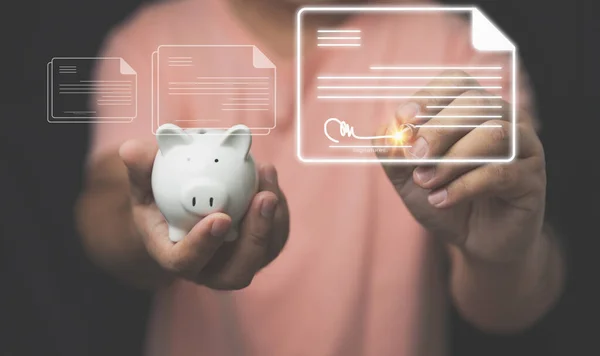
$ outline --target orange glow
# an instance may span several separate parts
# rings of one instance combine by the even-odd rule
[[[401,144],[404,142],[405,136],[405,132],[402,130],[398,131],[396,131],[394,135],[394,139],[396,142],[397,143]]]
[[[396,122],[393,126],[388,128],[388,132],[387,134],[390,139],[397,145],[402,145],[411,140],[415,132],[414,129],[414,125],[408,124],[400,124],[400,126]]]

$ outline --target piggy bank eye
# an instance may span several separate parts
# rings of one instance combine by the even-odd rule
[[[220,161],[217,159],[214,160],[215,164],[216,163]]]

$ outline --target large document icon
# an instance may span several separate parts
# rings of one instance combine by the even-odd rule
[[[391,7],[379,6],[345,7],[315,7],[300,8],[296,20],[296,108],[297,130],[296,150],[298,158],[304,162],[334,163],[389,162],[403,163],[426,162],[454,162],[458,163],[511,162],[516,155],[517,85],[517,57],[515,45],[482,13],[475,7]],[[491,129],[510,124],[510,150],[491,157],[449,157],[443,156],[414,159],[405,154],[383,156],[377,153],[409,148],[411,143],[383,145],[376,142],[393,141],[398,133],[381,134],[380,127],[393,121],[396,109],[402,104],[414,98],[416,93],[422,93],[417,99],[431,99],[426,102],[427,113],[421,114],[414,130],[434,130],[441,135],[459,130]],[[351,21],[337,27],[333,26],[315,29],[308,26],[313,18],[333,14],[354,16],[362,21]],[[428,31],[427,26],[431,28],[454,28],[447,23],[456,25],[458,17],[470,21],[464,29],[468,34],[457,39],[452,37],[455,32]],[[463,71],[469,80],[477,80],[472,88],[465,80],[434,87],[437,80],[443,80],[449,71]],[[422,32],[401,33],[379,24],[401,24],[412,23],[411,29],[422,27]],[[479,104],[459,104],[470,97],[464,94],[469,90],[476,90],[481,95],[475,98]],[[328,59],[315,71],[314,65],[307,61],[315,55]],[[408,48],[402,48],[403,39],[407,39]],[[434,117],[436,125],[426,123]],[[437,27],[435,21],[445,21]]]
[[[124,59],[117,57],[55,57],[47,65],[47,91],[48,123],[130,122],[137,117],[137,73]],[[103,68],[103,80],[96,80],[92,78],[95,68],[100,66]],[[101,114],[97,112],[97,108],[106,108]]]
[[[225,129],[237,124],[243,124],[249,127],[253,134],[266,134],[276,126],[276,66],[254,45],[162,45],[153,53],[152,60],[152,106],[152,131],[156,134],[156,129],[164,123],[171,122],[183,127],[194,129],[202,128]]]

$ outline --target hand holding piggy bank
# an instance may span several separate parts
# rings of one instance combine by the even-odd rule
[[[258,189],[258,180],[256,167],[250,151],[252,137],[249,128],[243,125],[236,125],[227,130],[210,129],[206,130],[185,130],[173,124],[165,124],[158,128],[156,135],[159,149],[154,161],[151,182],[155,202],[169,226],[169,239],[174,242],[181,241],[201,219],[212,213],[221,212],[231,216],[233,226],[224,241],[234,241],[238,235],[237,228]]]

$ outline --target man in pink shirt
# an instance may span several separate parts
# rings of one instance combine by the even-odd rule
[[[551,308],[563,289],[564,265],[560,247],[544,220],[545,188],[544,151],[535,131],[529,97],[523,84],[519,96],[518,155],[511,164],[410,166],[406,165],[307,165],[296,160],[294,112],[294,14],[299,5],[316,4],[322,1],[234,0],[184,0],[148,5],[108,36],[102,57],[123,57],[138,73],[138,117],[131,124],[95,124],[86,184],[77,212],[84,243],[91,258],[116,276],[135,285],[156,290],[156,299],[148,336],[148,355],[443,355],[445,351],[445,309],[451,301],[466,320],[485,331],[506,333],[520,331],[532,325]],[[151,127],[151,54],[162,44],[256,44],[277,66],[277,127],[268,135],[254,137],[252,153],[261,166],[260,188],[244,220],[239,241],[224,244],[223,237],[232,223],[225,214],[214,214],[202,220],[179,244],[169,242],[165,221],[152,200],[150,174],[157,149]],[[305,25],[310,31],[322,26],[342,26],[349,22],[371,30],[381,38],[380,47],[359,56],[350,55],[327,58],[305,49],[304,84],[325,66],[348,66],[409,60],[416,51],[428,62],[445,65],[498,63],[507,59],[478,55],[470,49],[467,23],[457,17],[443,15],[433,21],[421,18],[403,22],[388,18],[327,16]],[[434,125],[442,111],[481,104],[484,89],[459,89],[479,86],[466,72],[453,71],[440,74],[409,99],[398,102],[354,104],[348,115],[355,118],[372,117],[375,110],[388,118],[371,123],[388,127],[403,123],[418,123],[423,115],[432,117],[425,124]],[[411,149],[378,153],[382,157],[409,155],[416,157],[482,157],[507,152],[510,135],[506,121],[494,120],[498,130],[478,128],[441,134],[440,130],[418,129]],[[184,96],[171,101],[166,109],[170,122],[192,117],[210,105],[213,98]],[[206,64],[235,71],[243,59],[216,57]],[[309,100],[302,104],[303,112],[318,115],[322,110]],[[109,69],[99,65],[98,80],[110,79]],[[239,112],[239,123],[256,118],[254,113]],[[99,117],[112,115],[108,106],[96,106]],[[431,96],[456,96],[456,100],[427,100]],[[419,40],[429,38],[426,47]]]

